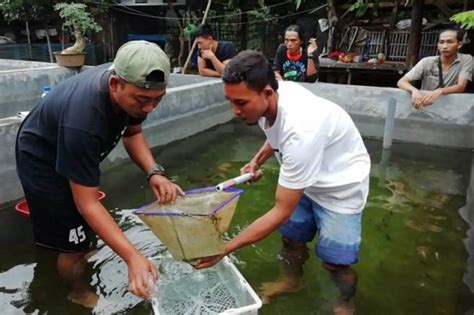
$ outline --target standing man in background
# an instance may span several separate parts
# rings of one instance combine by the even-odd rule
[[[463,44],[463,32],[455,29],[447,29],[440,32],[438,43],[439,56],[426,57],[421,60],[397,82],[398,87],[411,93],[413,106],[417,109],[432,105],[441,95],[445,95],[453,93],[464,93],[468,84],[472,80],[473,70],[473,59],[471,55],[458,53]],[[421,80],[421,89],[419,90],[411,83],[416,80]]]
[[[210,26],[204,24],[199,27],[196,34],[196,42],[198,46],[198,69],[200,76],[221,77],[225,65],[236,55],[236,50],[233,43],[225,41],[216,41],[214,34]]]

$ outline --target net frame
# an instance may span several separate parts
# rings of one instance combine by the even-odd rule
[[[221,192],[230,193],[235,193],[231,197],[223,202],[217,207],[208,214],[205,215],[201,214],[188,214],[184,212],[171,212],[149,211],[145,211],[145,209],[154,203],[151,203],[143,206],[133,211],[133,213],[137,215],[156,216],[211,216],[216,214],[220,210],[224,208],[224,207],[232,202],[243,194],[243,190],[236,188],[230,187],[225,189]],[[185,191],[185,196],[199,193],[212,192],[220,193],[216,191],[215,186],[206,187]]]
[[[215,185],[186,191],[184,196],[178,198],[174,204],[161,204],[154,202],[133,211],[163,243],[175,259],[181,260],[191,263],[195,263],[196,259],[224,253],[224,242],[221,237],[228,228],[237,206],[238,201],[243,190],[231,187],[217,192]]]

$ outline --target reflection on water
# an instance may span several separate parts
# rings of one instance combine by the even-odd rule
[[[389,155],[382,151],[380,142],[367,141],[372,160],[371,187],[368,204],[363,217],[363,237],[360,261],[355,267],[360,277],[354,302],[357,314],[463,314],[473,307],[474,296],[462,281],[466,268],[467,254],[462,241],[468,227],[456,211],[464,205],[469,154],[430,149],[419,146],[395,145]],[[157,159],[185,190],[216,184],[224,179],[238,175],[240,167],[249,160],[263,142],[262,134],[232,123],[198,135],[174,145],[156,150]],[[65,289],[52,271],[52,260],[38,267],[37,258],[42,255],[28,241],[0,250],[0,314],[89,314],[89,311],[68,301]],[[101,187],[107,194],[105,204],[114,214],[129,239],[148,257],[154,257],[159,265],[161,257],[167,256],[165,249],[151,232],[128,210],[151,202],[153,198],[142,172],[132,165],[127,164],[104,174]],[[127,291],[127,267],[110,249],[99,242],[98,252],[89,259],[91,284],[101,297],[96,312],[103,314],[119,312],[130,314],[151,314],[151,305],[136,298]],[[305,266],[303,280],[304,289],[298,293],[281,296],[262,308],[260,314],[331,314],[337,291],[328,274],[321,267],[313,251]],[[256,290],[263,282],[276,281],[282,273],[277,257],[281,243],[278,233],[273,233],[270,237],[256,244],[240,250],[234,256],[235,261],[244,276]],[[272,206],[278,171],[277,162],[272,160],[263,168],[264,176],[262,180],[249,186],[241,185],[245,190],[227,235],[232,238]],[[175,278],[193,271],[184,266]],[[309,248],[314,249],[314,241]]]
[[[28,294],[24,288],[33,278],[34,270],[36,263],[31,264],[17,265],[8,270],[5,271],[0,274],[0,294],[1,298],[0,303],[0,309],[5,310],[10,312],[15,310],[22,309],[24,305],[28,304]]]
[[[94,311],[100,314],[109,314],[114,313],[132,308],[143,301],[128,292],[128,281],[127,266],[108,246],[104,246],[103,242],[99,241],[97,253],[88,260],[93,266],[95,272],[92,277],[92,285],[97,288],[97,292],[101,297],[97,306]],[[120,225],[125,231],[126,235],[145,257],[154,258],[162,256],[165,252],[165,248],[140,220],[132,212],[132,210],[122,210],[116,212],[116,217]]]

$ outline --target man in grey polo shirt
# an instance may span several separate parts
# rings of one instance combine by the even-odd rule
[[[464,92],[469,82],[472,78],[473,59],[471,55],[458,53],[462,45],[462,35],[461,31],[453,29],[447,29],[440,32],[438,44],[439,56],[433,56],[424,58],[419,62],[404,76],[397,83],[398,87],[412,93],[412,103],[415,108],[420,108],[428,106],[432,104],[442,95]],[[416,80],[422,80],[421,89],[419,90],[410,83]]]

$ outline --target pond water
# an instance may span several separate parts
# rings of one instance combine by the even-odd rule
[[[365,140],[372,159],[371,186],[368,204],[363,217],[362,249],[359,262],[355,265],[359,278],[354,302],[357,314],[463,314],[474,309],[474,296],[463,282],[468,256],[463,243],[468,227],[457,212],[465,203],[465,193],[468,179],[469,153],[424,147],[419,145],[396,144],[390,152],[382,152],[380,141]],[[166,166],[168,174],[185,189],[214,185],[225,179],[238,175],[240,167],[250,159],[263,142],[265,136],[257,129],[232,122],[159,149],[155,153],[159,162]],[[22,226],[25,236],[9,246],[0,248],[0,314],[90,314],[88,310],[68,301],[66,291],[53,271],[54,261],[50,259],[50,264],[36,265],[37,257],[51,256],[33,247],[26,219],[15,218]],[[101,187],[107,194],[104,202],[131,240],[148,257],[153,257],[157,262],[167,251],[130,210],[154,200],[141,171],[132,164],[125,164],[104,173]],[[100,296],[98,312],[104,314],[152,314],[150,302],[140,301],[127,292],[127,273],[125,265],[119,258],[99,241],[97,253],[91,257],[88,272],[93,287]],[[321,261],[314,255],[314,241],[310,246],[312,257],[305,263],[303,280],[304,288],[298,293],[284,295],[261,307],[260,314],[332,314],[332,306],[337,297],[337,291],[327,272],[321,268]],[[265,240],[237,251],[231,259],[256,291],[262,283],[277,280],[282,272],[278,257],[281,243],[279,233],[274,233]],[[262,180],[249,186],[240,185],[245,191],[241,198],[227,237],[233,237],[273,205],[274,195],[278,174],[278,163],[272,158],[263,168],[264,174]],[[11,208],[0,213],[0,219],[18,215]]]

